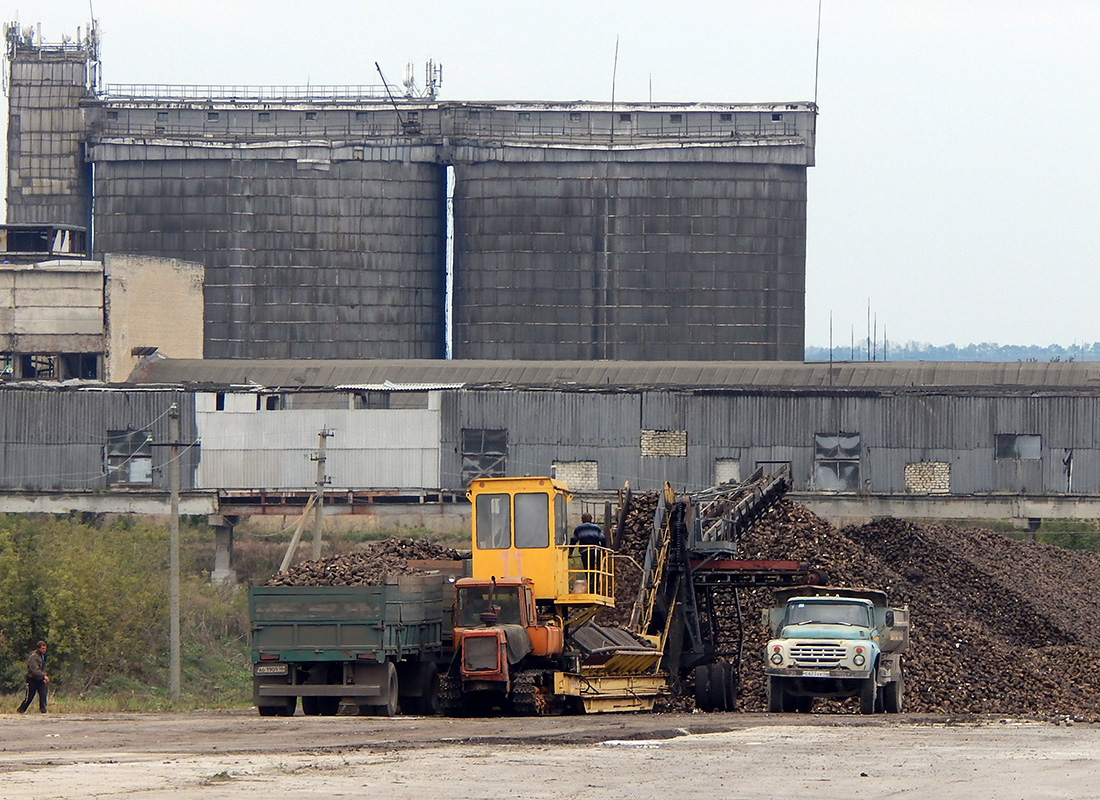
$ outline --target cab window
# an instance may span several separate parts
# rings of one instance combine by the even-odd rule
[[[542,492],[537,493],[516,493],[515,498],[516,548],[546,548],[549,544],[549,495]]]
[[[522,624],[520,613],[520,597],[518,588],[496,588],[487,586],[464,587],[458,591],[458,611],[456,615],[456,624],[460,627],[475,627],[481,624],[480,615],[492,606],[498,610],[498,624]]]
[[[554,499],[554,506],[556,529],[556,544],[560,546],[566,546],[570,537],[570,531],[568,526],[567,511],[567,503],[565,494],[557,493]]]
[[[478,549],[507,549],[511,543],[511,515],[510,498],[507,493],[485,494],[477,496],[475,511],[476,517],[476,541]]]

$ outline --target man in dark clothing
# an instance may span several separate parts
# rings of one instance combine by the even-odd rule
[[[47,689],[50,679],[45,672],[47,645],[44,641],[39,641],[35,649],[28,656],[26,674],[27,692],[26,697],[18,709],[19,713],[24,713],[30,705],[36,694],[39,699],[39,709],[41,713],[47,713]]]
[[[584,569],[589,570],[595,568],[600,564],[598,552],[585,545],[592,545],[607,546],[607,540],[601,528],[593,522],[591,513],[584,512],[581,517],[581,524],[575,528],[570,545],[582,545],[580,552],[581,561]]]

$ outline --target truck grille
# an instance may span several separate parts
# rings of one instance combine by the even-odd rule
[[[500,667],[499,658],[499,639],[494,635],[477,635],[464,638],[462,647],[463,651],[464,667],[467,671],[473,672],[480,671],[499,671]]]
[[[839,666],[845,655],[845,648],[833,645],[821,644],[813,645],[798,645],[792,646],[790,652],[793,661],[797,666],[812,668],[831,668]]]

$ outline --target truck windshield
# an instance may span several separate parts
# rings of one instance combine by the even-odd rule
[[[457,595],[456,625],[460,627],[476,627],[482,624],[479,616],[492,605],[498,608],[498,623],[503,624],[521,624],[519,587],[504,587],[474,586],[459,589]]]
[[[822,624],[835,624],[870,627],[869,608],[863,604],[851,603],[795,601],[788,603],[784,625],[796,625],[817,623]]]

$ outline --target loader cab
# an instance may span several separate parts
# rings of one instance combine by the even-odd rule
[[[575,605],[613,606],[614,596],[611,551],[603,547],[588,547],[582,562],[578,547],[568,544],[573,530],[566,511],[570,494],[565,484],[548,477],[482,478],[473,482],[467,492],[472,508],[472,548],[471,575],[474,580],[530,579],[534,600],[566,606]]]

